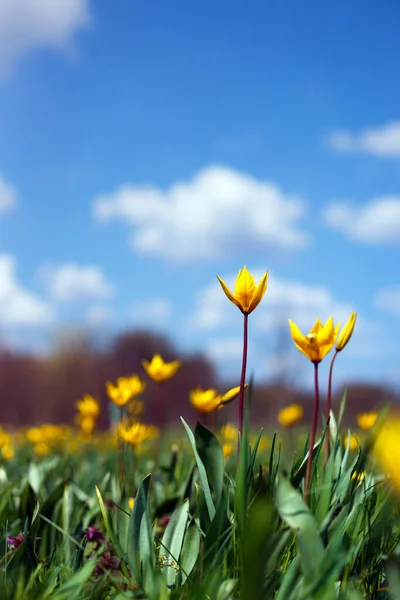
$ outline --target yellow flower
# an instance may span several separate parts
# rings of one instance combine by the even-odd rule
[[[129,510],[132,511],[134,506],[135,500],[135,499],[136,498],[132,497],[130,498],[129,498],[128,502]]]
[[[249,314],[255,309],[262,299],[265,294],[267,287],[268,271],[266,271],[264,275],[256,287],[254,278],[245,267],[239,271],[235,285],[234,293],[231,292],[223,280],[217,275],[217,277],[221,285],[224,292],[230,301],[238,307],[243,314]]]
[[[280,410],[278,414],[278,421],[282,426],[286,427],[290,427],[292,426],[302,419],[303,415],[303,407],[298,404],[291,404]]]
[[[353,312],[344,326],[338,337],[336,344],[336,349],[338,352],[342,350],[346,346],[352,335],[356,321],[357,313]]]
[[[223,455],[226,459],[227,458],[233,454],[233,452],[234,448],[232,444],[228,443],[224,443],[222,447]]]
[[[215,389],[202,390],[200,387],[190,392],[190,400],[195,409],[199,412],[204,414],[212,412],[235,399],[240,394],[240,385],[230,390],[223,395],[219,395]],[[245,389],[249,385],[245,384]]]
[[[299,328],[290,319],[289,322],[292,338],[296,346],[309,360],[315,364],[319,363],[333,347],[339,330],[340,324],[334,327],[332,317],[330,317],[323,326],[319,318],[316,321],[309,334],[303,335]]]
[[[376,412],[366,412],[368,413],[364,413],[357,416],[357,422],[360,428],[364,430],[371,430],[374,425],[377,419],[378,415]]]
[[[11,460],[14,456],[14,450],[11,444],[7,444],[2,446],[1,451],[2,456],[6,461]]]
[[[237,441],[238,437],[238,429],[234,425],[227,423],[221,429],[221,435],[224,440],[229,441]]]
[[[191,391],[190,394],[190,400],[195,409],[199,412],[204,414],[212,412],[216,410],[220,406],[221,402],[221,397],[215,389],[202,390],[200,387],[196,389]]]
[[[93,432],[95,428],[95,420],[92,416],[80,415],[79,414],[79,419],[78,423],[82,432],[86,435],[91,435]]]
[[[350,438],[350,451],[352,451],[357,450],[360,446],[360,438],[356,435],[351,433]],[[349,437],[347,434],[344,438],[344,446],[346,449],[349,443]]]
[[[49,444],[45,441],[40,441],[42,442],[39,442],[34,445],[34,449],[35,453],[39,456],[47,456],[50,452],[50,448]]]
[[[139,423],[135,423],[128,426],[125,422],[121,422],[118,427],[118,433],[119,437],[128,443],[135,447],[142,443],[143,441],[152,439],[158,436],[158,430],[155,426],[150,426]]]
[[[147,374],[157,383],[161,383],[172,378],[174,376],[181,365],[181,361],[174,361],[170,363],[165,363],[162,358],[159,354],[155,354],[150,362],[147,360],[142,360],[142,364]]]
[[[387,418],[380,429],[374,443],[373,451],[381,467],[391,478],[395,487],[400,488],[400,413],[394,413]]]
[[[98,402],[93,396],[89,395],[85,395],[81,400],[76,403],[77,408],[81,415],[94,417],[95,418],[99,416],[100,412],[100,407]]]
[[[129,401],[142,393],[146,387],[146,383],[140,379],[138,375],[134,375],[126,378],[124,376],[117,379],[116,385],[109,381],[106,382],[106,388],[107,394],[112,402],[119,407],[125,406]]]

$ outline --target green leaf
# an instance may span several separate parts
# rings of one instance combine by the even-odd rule
[[[137,492],[133,509],[129,521],[127,537],[127,551],[128,561],[132,571],[134,578],[138,583],[142,583],[141,558],[141,552],[145,543],[142,536],[149,535],[146,524],[146,519],[149,518],[149,502],[148,498],[151,475],[149,473],[142,481]]]
[[[215,506],[213,501],[205,467],[203,463],[197,450],[195,438],[190,428],[183,418],[181,416],[181,420],[184,426],[190,442],[195,458],[199,473],[200,482],[204,495],[210,520],[214,519],[215,511]]]
[[[181,568],[181,583],[184,584],[187,578],[191,573],[197,561],[199,555],[201,535],[196,523],[193,520],[186,531],[181,552],[181,558],[180,562]]]
[[[215,494],[215,503],[217,506],[220,501],[222,494],[224,471],[224,459],[222,449],[218,440],[211,431],[199,422],[197,422],[195,429],[194,435],[196,443],[196,448],[206,471],[208,481]]]
[[[188,518],[188,499],[183,504],[174,511],[164,533],[162,540],[162,547],[160,551],[160,556],[164,555],[169,563],[179,564],[180,556],[184,537]],[[177,569],[172,566],[168,566],[163,569],[163,574],[169,588],[175,585],[177,577]]]
[[[60,588],[57,592],[52,594],[52,600],[71,600],[71,598],[78,598],[82,591],[84,586],[89,579],[96,565],[96,560],[93,559],[86,562],[85,566],[69,578],[67,580]]]
[[[315,578],[317,573],[319,564],[324,554],[324,547],[318,531],[317,524],[311,512],[298,491],[294,489],[288,481],[279,475],[276,480],[275,497],[277,509],[281,517],[297,534],[297,539],[304,573],[308,579]]]

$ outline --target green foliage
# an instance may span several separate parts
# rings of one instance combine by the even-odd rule
[[[54,455],[26,464],[26,456],[18,456],[1,468],[0,485],[0,587],[2,600],[123,600],[128,599],[177,600],[391,600],[400,598],[400,517],[397,498],[390,490],[388,482],[377,470],[370,458],[371,435],[356,453],[343,445],[340,416],[337,423],[332,414],[330,422],[330,457],[325,467],[323,453],[323,437],[316,442],[309,507],[304,501],[302,491],[308,449],[299,435],[288,442],[284,435],[272,435],[268,451],[261,450],[262,431],[252,439],[246,418],[239,457],[224,458],[221,445],[214,433],[200,423],[192,430],[184,420],[179,451],[163,450],[157,458],[148,453],[135,455],[135,469],[127,458],[128,469],[124,481],[118,477],[118,456],[114,449],[93,451],[89,446],[86,454],[79,456]],[[6,537],[21,534],[24,541],[16,548],[7,548]],[[86,536],[88,528],[101,533],[98,542]],[[133,511],[128,510],[128,498],[135,495]]]

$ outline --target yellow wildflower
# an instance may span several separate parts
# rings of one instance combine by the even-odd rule
[[[299,351],[303,353],[309,360],[315,364],[319,363],[333,347],[339,330],[340,324],[334,327],[332,317],[330,317],[323,326],[319,318],[317,319],[315,324],[307,335],[303,335],[299,328],[289,319],[289,323],[292,337],[295,344]]]
[[[210,413],[222,407],[223,405],[228,403],[237,398],[240,392],[240,386],[238,386],[221,395],[214,389],[203,390],[200,388],[190,391],[190,401],[196,410],[201,413]],[[245,389],[249,385],[245,384]]]
[[[379,431],[374,442],[373,451],[381,467],[391,478],[395,487],[400,488],[400,413],[397,412],[390,415],[385,421]]]
[[[140,379],[136,374],[130,377],[119,377],[117,380],[116,385],[109,381],[106,382],[106,387],[107,395],[114,404],[119,407],[125,406],[129,401],[142,393],[146,387],[146,383]]]
[[[49,444],[45,441],[41,441],[35,444],[34,445],[34,450],[37,455],[43,457],[43,456],[47,456],[50,452],[50,448]]]
[[[227,458],[232,455],[234,450],[234,446],[232,444],[228,443],[224,443],[222,447],[223,455],[226,459]]]
[[[346,346],[352,335],[356,321],[357,313],[353,312],[344,326],[338,337],[336,344],[336,349],[338,352],[342,350]]]
[[[135,499],[136,498],[132,497],[130,498],[129,498],[128,502],[129,510],[132,511],[134,506],[135,500]]]
[[[10,444],[6,444],[1,447],[1,454],[4,459],[8,461],[9,460],[11,460],[14,456],[14,450],[12,445]]]
[[[165,363],[161,356],[159,354],[155,354],[150,362],[147,360],[142,360],[142,364],[147,374],[157,383],[161,383],[172,378],[174,376],[181,365],[181,361],[174,361],[170,363]]]
[[[233,294],[222,279],[218,275],[217,277],[224,292],[230,301],[238,307],[243,314],[250,314],[257,306],[261,301],[267,289],[268,271],[266,271],[264,275],[256,287],[254,278],[244,265],[244,268],[240,270],[237,277]]]
[[[141,423],[136,423],[128,426],[125,422],[121,422],[118,427],[118,433],[119,437],[128,443],[135,447],[142,443],[143,441],[147,440],[152,439],[158,436],[158,431],[157,427],[145,425]]]
[[[229,441],[236,441],[238,438],[238,428],[233,425],[229,423],[226,423],[221,429],[221,435],[224,440]]]
[[[278,421],[282,426],[287,427],[291,427],[303,418],[303,407],[298,404],[292,404],[285,407],[279,411],[278,416]]]
[[[351,433],[350,438],[350,451],[352,451],[357,450],[360,446],[360,438],[356,435]],[[349,444],[349,437],[347,434],[344,438],[344,446],[346,449]]]
[[[368,413],[364,413],[357,415],[357,422],[359,426],[362,430],[368,430],[372,429],[377,419],[378,415],[378,413],[374,412],[366,412]]]
[[[100,407],[98,402],[93,396],[89,395],[85,395],[81,400],[76,403],[76,405],[80,414],[86,416],[91,416],[95,418],[99,416],[100,412]]]

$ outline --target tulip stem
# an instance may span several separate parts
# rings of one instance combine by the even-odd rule
[[[240,453],[240,444],[243,434],[244,410],[244,395],[246,372],[247,359],[248,339],[248,314],[244,312],[244,322],[243,345],[242,369],[241,373],[240,388],[238,406],[238,457]]]
[[[313,421],[311,433],[309,453],[307,463],[305,480],[304,493],[304,498],[307,504],[309,504],[309,490],[311,478],[312,469],[313,453],[317,428],[319,411],[319,395],[318,372],[318,363],[314,363],[314,375],[315,397],[314,408]]]
[[[327,403],[327,424],[325,444],[325,467],[328,461],[330,452],[330,436],[329,425],[331,409],[332,385],[332,377],[333,367],[338,351],[336,351],[332,358],[330,366],[328,382]]]

